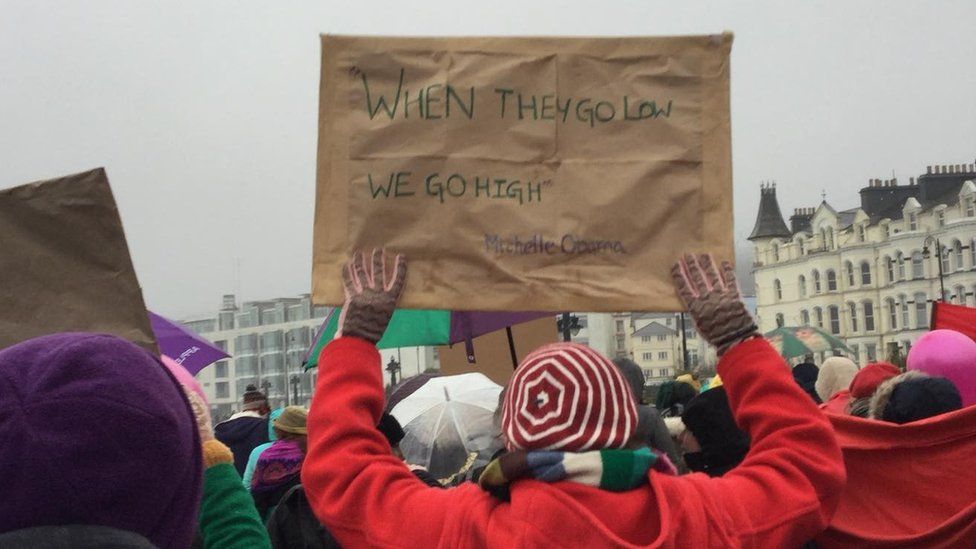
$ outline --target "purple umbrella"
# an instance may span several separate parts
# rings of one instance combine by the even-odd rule
[[[148,310],[152,329],[156,337],[161,353],[169,357],[182,366],[193,375],[212,363],[230,356],[210,342],[184,328],[178,324]]]

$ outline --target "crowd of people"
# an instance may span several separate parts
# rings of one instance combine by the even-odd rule
[[[699,380],[687,374],[661,386],[654,405],[645,402],[644,376],[634,361],[609,359],[585,345],[555,342],[525,356],[502,392],[492,424],[499,442],[485,465],[444,483],[419,464],[406,463],[398,447],[405,430],[387,411],[378,343],[405,286],[406,261],[378,251],[356,254],[342,275],[347,297],[335,339],[321,352],[318,382],[310,409],[294,406],[271,410],[266,396],[251,385],[243,395],[241,411],[213,426],[204,393],[181,369],[116,336],[84,333],[55,334],[26,341],[0,351],[0,456],[4,498],[0,498],[0,547],[320,548],[325,547],[895,547],[972,547],[976,541],[976,483],[925,469],[924,481],[891,488],[905,459],[904,439],[924,444],[926,455],[951,447],[953,463],[966,468],[975,457],[976,343],[960,333],[936,329],[919,339],[907,357],[907,370],[882,361],[859,366],[844,356],[790,367],[759,334],[741,301],[732,267],[706,256],[685,256],[672,270],[677,291],[701,333],[718,350],[717,376]],[[942,481],[954,481],[951,497],[912,493]],[[914,522],[896,506],[914,498],[928,507]],[[875,470],[862,466],[867,451]]]

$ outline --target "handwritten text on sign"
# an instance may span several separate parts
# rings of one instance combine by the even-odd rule
[[[353,249],[383,245],[409,255],[412,269],[402,306],[475,310],[674,310],[678,307],[667,268],[680,251],[691,250],[726,255],[731,246],[731,194],[728,111],[728,59],[730,35],[702,37],[612,39],[502,38],[393,38],[323,37],[323,72],[320,109],[319,160],[313,292],[320,303],[338,303],[343,297],[337,274]]]

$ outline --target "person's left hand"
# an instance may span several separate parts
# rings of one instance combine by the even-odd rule
[[[343,281],[346,297],[339,319],[336,337],[349,336],[361,338],[375,344],[381,339],[389,323],[404,288],[406,273],[406,259],[401,255],[395,255],[392,272],[388,272],[386,250],[376,248],[369,256],[360,250],[354,253],[352,261],[343,268]]]

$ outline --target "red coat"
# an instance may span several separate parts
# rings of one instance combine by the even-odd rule
[[[845,389],[836,393],[826,402],[820,405],[820,409],[827,412],[839,415],[843,415],[847,413],[847,407],[851,399],[850,390]]]
[[[627,492],[613,493],[569,481],[550,483],[524,479],[511,485],[511,503],[501,502],[473,483],[447,490],[425,487],[392,452],[375,426],[383,409],[382,371],[378,351],[365,341],[345,337],[329,344],[321,354],[318,385],[309,416],[308,452],[301,476],[314,512],[344,547],[640,547],[790,547],[800,545],[826,527],[834,511],[845,477],[840,451],[827,420],[794,381],[782,360],[764,340],[754,339],[736,346],[723,357],[718,366],[737,422],[752,437],[752,448],[742,464],[722,478],[710,478],[700,473],[675,478],[650,471],[647,485]]]
[[[976,405],[961,410],[902,425],[842,415],[827,414],[840,442],[849,475],[837,512],[827,530],[817,537],[818,547],[825,549],[844,548],[974,548],[976,542]]]

